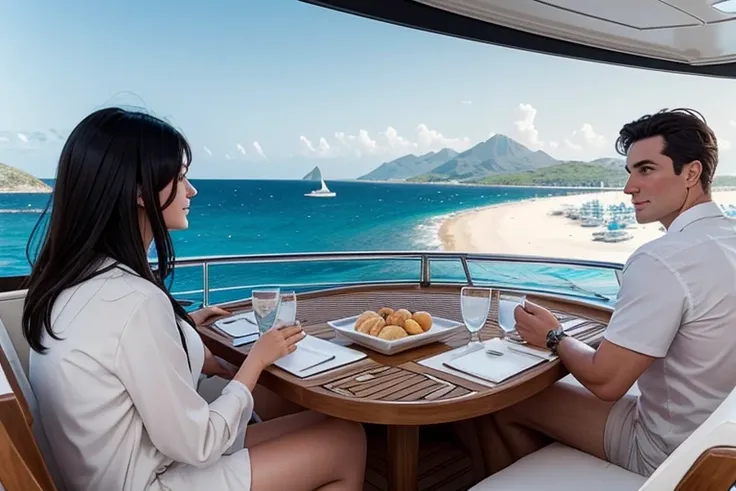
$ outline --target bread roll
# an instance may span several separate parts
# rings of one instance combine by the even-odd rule
[[[381,317],[377,315],[367,315],[362,320],[358,319],[355,323],[355,330],[364,334],[370,334],[372,329],[379,329],[386,325],[386,321]]]
[[[397,325],[403,327],[405,321],[411,318],[411,313],[406,309],[398,309],[388,316],[386,320],[387,324]]]
[[[420,325],[424,332],[426,332],[430,330],[433,324],[433,320],[431,315],[427,312],[423,311],[419,311],[412,314],[412,319]]]
[[[408,336],[407,332],[400,326],[396,325],[386,325],[380,332],[378,336],[381,339],[392,341],[393,340],[397,340]]]
[[[403,329],[410,335],[422,334],[424,331],[418,322],[412,319],[407,319],[404,324]]]

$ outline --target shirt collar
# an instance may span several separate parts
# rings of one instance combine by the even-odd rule
[[[698,220],[706,218],[710,218],[723,217],[724,215],[719,205],[711,201],[693,206],[679,215],[671,224],[666,233],[679,232],[689,225]]]

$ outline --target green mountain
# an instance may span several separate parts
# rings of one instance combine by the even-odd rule
[[[543,151],[533,151],[511,138],[498,134],[461,153],[446,148],[439,152],[417,156],[412,154],[406,155],[384,164],[358,179],[385,180],[405,180],[413,182],[456,181],[468,181],[496,174],[532,170],[557,164],[560,162]]]
[[[400,180],[412,178],[431,171],[459,154],[450,148],[445,148],[437,152],[430,152],[419,156],[412,154],[406,155],[399,158],[382,164],[377,168],[370,172],[358,178],[358,180]]]
[[[476,184],[493,185],[545,186],[589,186],[598,187],[602,184],[607,187],[623,187],[628,177],[623,161],[618,159],[598,159],[591,162],[564,162],[543,168],[520,172],[492,175],[480,179],[476,179],[468,182]]]
[[[441,165],[430,171],[428,178],[439,177],[448,180],[463,181],[477,179],[493,174],[532,170],[541,168],[559,163],[558,161],[541,150],[534,152],[523,145],[506,136],[498,134],[485,141],[478,144]]]
[[[32,175],[13,167],[0,163],[0,193],[31,193],[42,192],[47,193],[52,191],[52,188]]]
[[[625,169],[625,163],[624,159],[608,158],[603,158],[588,162],[568,161],[540,169],[528,171],[488,176],[484,178],[468,181],[468,183],[490,185],[545,186],[585,186],[598,187],[602,184],[607,187],[616,187],[621,188],[625,185],[629,175]],[[724,175],[714,177],[713,187],[736,187],[736,176]]]

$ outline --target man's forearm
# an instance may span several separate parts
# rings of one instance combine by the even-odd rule
[[[571,337],[564,337],[557,347],[557,353],[567,369],[573,376],[592,392],[605,400],[606,398],[604,393],[606,384],[608,381],[595,364],[596,350],[583,342]]]

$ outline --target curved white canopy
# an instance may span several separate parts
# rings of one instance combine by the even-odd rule
[[[311,3],[406,26],[469,39],[523,49],[597,61],[662,70],[715,76],[736,77],[736,0],[301,0]]]

